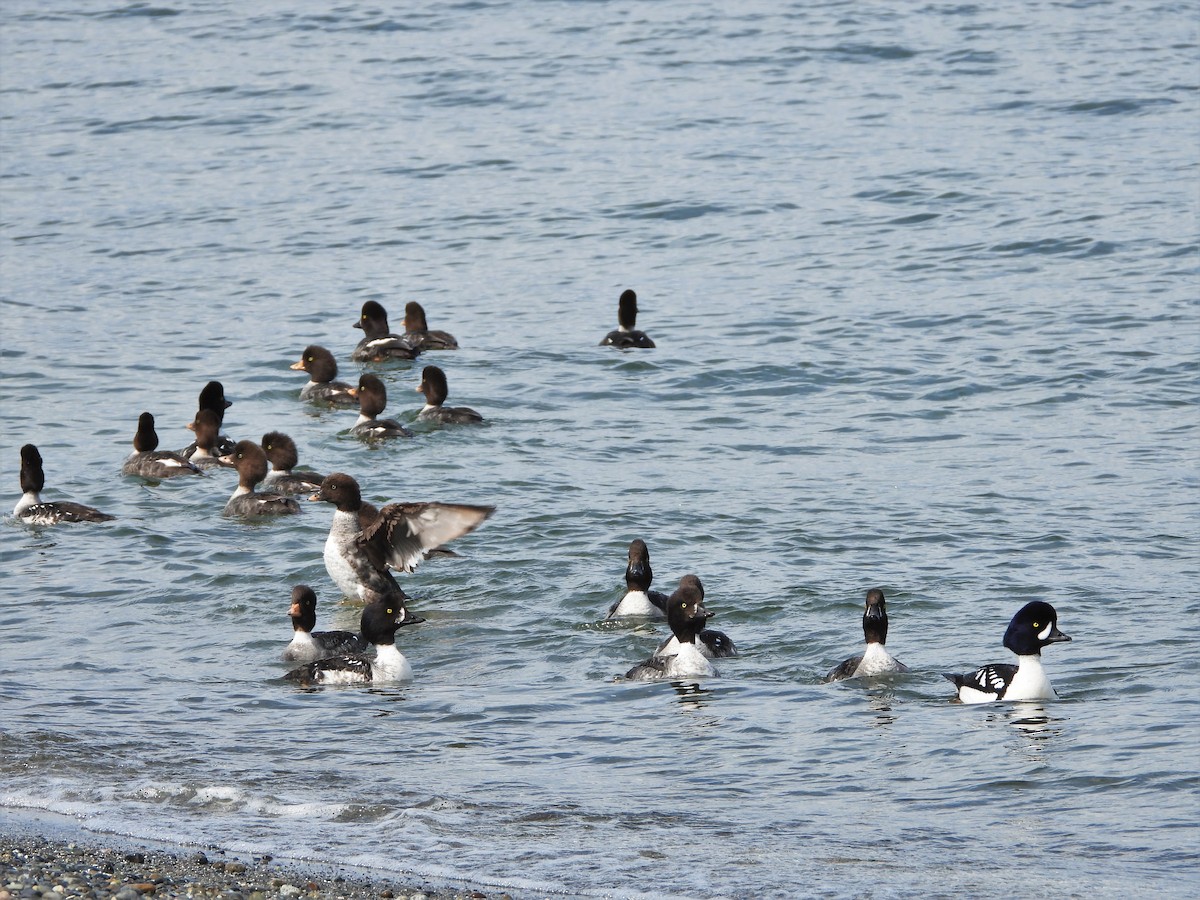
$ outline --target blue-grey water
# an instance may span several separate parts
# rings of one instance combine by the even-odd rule
[[[0,221],[3,237],[0,481],[15,504],[19,445],[37,443],[47,463],[47,498],[86,501],[119,517],[110,524],[40,529],[0,522],[0,809],[66,814],[87,832],[152,838],[529,894],[608,896],[1195,895],[1200,837],[1198,587],[1200,18],[1195,2],[859,3],[416,2],[401,4],[7,2],[0,6]],[[493,519],[403,582],[427,623],[400,635],[416,676],[409,684],[304,692],[281,680],[291,585],[315,586],[322,626],[355,627],[358,609],[341,600],[321,561],[330,508],[309,503],[297,519],[247,524],[220,517],[233,474],[155,485],[119,474],[141,411],[154,412],[165,447],[183,447],[201,386],[222,380],[233,438],[291,433],[308,468],[353,473],[370,499],[495,503]],[[377,369],[390,389],[389,413],[412,420],[421,364],[446,368],[453,402],[479,409],[490,423],[371,448],[346,435],[355,415],[300,403],[301,374],[287,369],[308,342],[329,346],[352,381],[353,324],[365,299],[382,301],[396,326],[413,298],[463,349]],[[719,625],[744,651],[699,686],[619,682],[665,633],[662,624],[602,621],[621,588],[628,541],[647,540],[660,589],[696,572]],[[939,674],[1012,659],[999,643],[1009,617],[1032,598],[1050,600],[1072,641],[1044,654],[1058,702],[962,707]],[[825,671],[860,648],[862,596],[878,585],[889,597],[890,649],[913,671],[888,683],[823,685]],[[654,352],[601,349],[623,288],[636,288]]]

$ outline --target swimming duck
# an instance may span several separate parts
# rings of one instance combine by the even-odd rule
[[[451,424],[474,424],[483,422],[483,417],[473,409],[462,407],[447,407],[443,405],[448,395],[448,384],[444,371],[436,366],[427,366],[423,368],[421,384],[415,389],[425,396],[426,404],[417,416],[420,420]]]

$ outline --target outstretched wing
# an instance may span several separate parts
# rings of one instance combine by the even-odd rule
[[[495,507],[436,503],[397,504],[386,505],[371,523],[363,529],[358,539],[372,565],[381,570],[389,566],[410,573],[424,557],[425,553],[474,530],[494,512]]]

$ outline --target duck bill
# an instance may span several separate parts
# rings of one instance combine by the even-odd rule
[[[304,363],[302,359],[290,365],[289,368],[292,370],[304,370]]]
[[[868,605],[864,613],[864,621],[881,622],[886,618],[884,611],[878,604],[873,605]]]
[[[1044,640],[1045,643],[1068,642],[1072,641],[1072,638],[1058,630],[1057,626],[1054,626],[1050,634]]]
[[[299,603],[293,603],[289,609],[289,616],[295,618],[301,616],[302,612]]]
[[[309,496],[308,501],[312,502],[322,501],[322,498],[319,491]]]

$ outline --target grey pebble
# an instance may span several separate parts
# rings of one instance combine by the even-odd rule
[[[31,834],[0,834],[0,900],[63,900],[79,898],[90,900],[243,900],[377,900],[391,896],[413,900],[441,900],[482,895],[478,892],[396,886],[392,880],[373,880],[357,875],[346,876],[336,870],[319,873],[301,868],[265,864],[269,854],[260,855],[252,866],[238,861],[212,860],[209,856],[222,856],[226,852],[211,846],[207,853],[192,849],[173,852],[125,847],[51,840]]]

